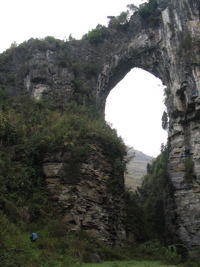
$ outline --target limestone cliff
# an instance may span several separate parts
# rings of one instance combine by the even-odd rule
[[[49,188],[52,193],[52,197],[51,198],[58,213],[62,215],[62,221],[72,226],[72,230],[78,230],[82,229],[91,233],[99,240],[101,240],[111,246],[121,244],[125,241],[126,233],[124,223],[124,210],[123,191],[118,190],[116,195],[114,192],[113,187],[110,191],[108,185],[110,177],[113,171],[112,159],[106,154],[104,149],[98,144],[94,144],[86,161],[81,165],[80,174],[76,174],[76,180],[79,175],[78,181],[70,181],[66,172],[67,171],[65,167],[67,157],[70,157],[67,154],[59,153],[46,157],[44,161],[44,171],[46,175],[46,180]],[[121,173],[121,190],[123,187],[123,173]]]
[[[0,85],[6,90],[13,94],[17,94],[21,91],[27,91],[36,98],[48,98],[60,105],[67,103],[73,100],[83,105],[95,104],[103,114],[104,112],[106,99],[110,91],[132,68],[137,67],[141,68],[160,78],[166,87],[166,102],[169,119],[169,134],[170,154],[169,171],[170,177],[168,191],[166,197],[166,218],[168,226],[171,230],[174,241],[183,242],[192,254],[200,242],[200,210],[199,206],[200,200],[200,115],[200,100],[199,96],[200,84],[199,80],[200,72],[200,56],[199,52],[200,42],[200,5],[199,0],[157,0],[156,10],[150,16],[140,11],[135,13],[128,23],[116,26],[111,23],[103,40],[98,43],[91,43],[86,39],[79,41],[72,41],[65,43],[61,41],[45,42],[38,42],[31,40],[24,44],[20,45],[15,49],[11,49],[0,56]],[[81,208],[83,216],[82,221],[86,227],[91,223],[91,208],[86,213],[84,203]],[[99,200],[97,199],[92,209],[96,212],[99,208]],[[193,166],[192,175],[188,175],[188,166]],[[89,196],[82,195],[85,204]],[[103,218],[101,207],[99,218]],[[92,188],[95,182],[90,182]],[[107,220],[106,214],[102,220]],[[79,192],[82,187],[77,187]],[[63,187],[64,191],[68,189]]]

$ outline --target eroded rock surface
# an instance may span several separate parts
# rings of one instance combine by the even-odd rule
[[[113,168],[109,157],[104,154],[101,148],[94,145],[87,160],[80,167],[80,172],[72,182],[65,169],[65,163],[67,155],[59,153],[55,155],[46,158],[44,164],[44,171],[46,175],[46,180],[52,193],[52,201],[54,201],[58,214],[62,214],[62,220],[68,224],[71,225],[73,230],[78,230],[83,229],[90,232],[98,239],[103,241],[111,246],[122,244],[126,238],[126,234],[123,220],[124,216],[124,206],[123,195],[113,195],[113,189],[111,192],[108,187],[108,182]]]

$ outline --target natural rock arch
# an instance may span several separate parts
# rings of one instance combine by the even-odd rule
[[[139,67],[151,73],[155,76],[160,78],[168,89],[167,102],[168,113],[170,121],[169,129],[170,155],[169,170],[171,182],[171,188],[168,193],[166,216],[166,220],[169,227],[174,234],[175,240],[181,240],[189,249],[191,254],[198,245],[200,241],[199,215],[200,211],[199,207],[200,177],[199,134],[196,133],[199,131],[199,81],[200,71],[199,50],[198,46],[199,42],[199,4],[195,1],[188,2],[186,1],[158,1],[158,7],[161,13],[162,22],[158,28],[144,28],[142,22],[138,16],[133,16],[130,22],[130,29],[126,36],[130,40],[120,38],[121,46],[115,53],[110,61],[104,63],[101,74],[98,79],[97,104],[100,109],[104,110],[105,101],[108,94],[117,83],[134,67]],[[187,156],[194,164],[194,171],[195,175],[193,181],[187,180],[185,165],[185,160]]]
[[[199,94],[200,90],[200,58],[199,54],[200,26],[200,7],[199,0],[157,0],[158,4],[156,18],[157,24],[149,24],[146,19],[142,18],[138,12],[133,15],[126,27],[108,27],[109,34],[100,44],[90,44],[88,40],[72,41],[63,45],[67,48],[63,51],[57,43],[46,48],[41,47],[32,50],[28,57],[23,53],[24,46],[20,46],[15,50],[11,50],[5,65],[6,56],[1,58],[0,84],[7,90],[16,94],[16,88],[28,91],[36,98],[49,97],[66,102],[70,101],[74,97],[83,105],[95,104],[103,114],[104,112],[106,99],[109,93],[120,80],[134,67],[138,67],[151,73],[162,80],[163,84],[167,87],[167,105],[169,120],[169,132],[170,154],[169,165],[170,183],[168,195],[166,201],[166,221],[175,238],[182,241],[192,253],[200,242],[200,210],[199,206],[200,200],[200,102]],[[186,156],[194,165],[194,176],[192,180],[187,179],[185,163]],[[89,71],[85,71],[87,64],[98,67]],[[15,75],[5,76],[7,70],[11,70]],[[84,91],[79,89],[80,84],[84,85]],[[34,41],[30,40],[28,45],[33,45]],[[21,73],[26,73],[24,77]]]
[[[107,96],[112,89],[132,68],[137,67],[141,68],[160,78],[168,89],[167,102],[168,113],[170,121],[169,129],[170,155],[169,170],[172,188],[169,191],[174,194],[168,194],[166,214],[166,219],[167,223],[176,238],[182,241],[188,248],[192,252],[197,247],[200,241],[199,215],[200,211],[199,206],[200,178],[199,133],[199,92],[200,88],[199,79],[200,74],[199,47],[199,3],[195,1],[188,2],[183,0],[181,1],[158,1],[158,9],[160,10],[162,22],[158,28],[144,27],[142,20],[136,15],[131,18],[129,31],[125,36],[120,38],[121,45],[114,53],[109,61],[104,62],[101,73],[98,78],[97,100],[97,104],[101,110],[104,110]],[[185,160],[187,156],[194,164],[194,171],[195,175],[193,181],[187,180],[185,165]]]

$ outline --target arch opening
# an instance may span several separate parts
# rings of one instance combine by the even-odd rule
[[[160,148],[162,143],[166,144],[167,138],[167,132],[162,129],[161,122],[162,115],[166,108],[164,104],[163,86],[161,80],[148,72],[138,68],[133,68],[124,78],[124,79],[113,88],[106,99],[105,116],[106,121],[111,124],[111,126],[117,130],[119,136],[121,136],[125,142],[125,144],[150,156],[155,157],[160,154]]]

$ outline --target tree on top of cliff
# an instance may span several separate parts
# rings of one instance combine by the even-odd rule
[[[149,0],[149,2],[144,4],[139,10],[139,13],[142,18],[143,18],[144,22],[152,26],[157,26],[160,20],[159,15],[159,11],[158,13],[157,6],[158,8],[157,0]]]
[[[82,39],[86,39],[92,44],[98,44],[103,42],[105,38],[109,35],[109,31],[108,30],[105,26],[98,24],[95,29],[93,29],[83,36]]]

